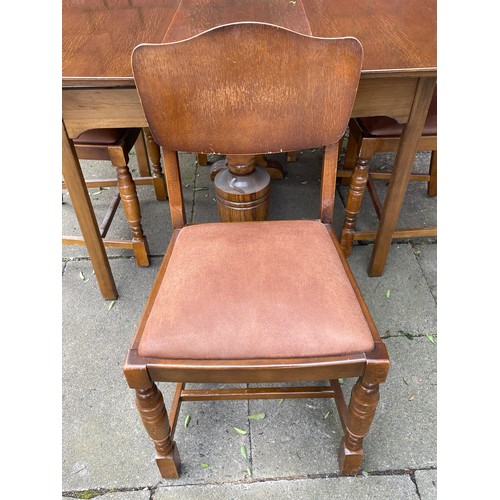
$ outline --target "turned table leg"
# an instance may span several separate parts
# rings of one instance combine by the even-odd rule
[[[175,443],[171,437],[171,431],[165,406],[162,394],[154,383],[149,389],[136,389],[136,404],[146,431],[154,443],[156,451],[156,461],[162,477],[167,478],[178,478],[180,474],[180,457]]]

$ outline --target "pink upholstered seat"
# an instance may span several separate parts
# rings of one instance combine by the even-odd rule
[[[86,131],[81,134],[76,138],[72,141],[76,144],[80,144],[84,143],[86,144],[109,145],[113,144],[118,143],[121,138],[125,136],[129,129],[119,128],[114,128],[112,129],[91,129]]]
[[[329,233],[320,221],[270,221],[257,223],[204,224],[185,227],[180,231],[163,280],[146,323],[138,351],[141,356],[180,359],[241,359],[328,356],[370,351],[374,346],[372,335]]]
[[[376,137],[381,136],[392,136],[396,137],[402,135],[403,126],[391,117],[383,116],[377,116],[373,117],[364,117],[356,119],[366,134]],[[423,135],[437,135],[437,90],[436,90],[431,101],[423,131]]]

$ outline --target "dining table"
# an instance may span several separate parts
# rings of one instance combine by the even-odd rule
[[[149,127],[135,87],[131,64],[131,52],[140,43],[160,43],[180,41],[222,24],[237,22],[263,22],[278,25],[303,34],[319,37],[356,37],[363,46],[364,56],[360,81],[351,117],[376,116],[390,116],[404,125],[368,269],[369,276],[382,276],[410,177],[418,140],[421,135],[437,79],[437,0],[108,0],[62,0],[62,112],[63,174],[102,294],[105,299],[115,299],[118,294],[72,140],[86,130],[100,128]],[[273,78],[272,67],[268,77]]]

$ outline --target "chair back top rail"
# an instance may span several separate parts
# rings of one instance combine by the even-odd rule
[[[259,23],[236,23],[217,27],[182,42],[159,44],[142,44],[135,48],[132,57],[132,65],[138,93],[153,136],[163,148],[173,151],[226,154],[263,154],[312,148],[335,143],[344,134],[353,105],[359,81],[362,58],[362,47],[358,40],[349,37],[332,39],[307,36],[277,26]]]

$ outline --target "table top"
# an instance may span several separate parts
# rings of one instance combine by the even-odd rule
[[[182,0],[172,22],[170,27],[163,40],[165,42],[170,42],[188,38],[219,25],[237,22],[251,21],[275,24],[301,33],[312,35],[304,8],[302,0],[293,3],[287,0]]]
[[[353,36],[359,39],[364,49],[362,77],[390,75],[435,75],[437,66],[436,0],[295,0],[140,0],[117,0],[105,2],[101,0],[62,0],[62,64],[63,86],[83,86],[100,87],[133,85],[131,54],[134,47],[141,43],[157,43],[184,39],[221,24],[244,21],[269,22],[306,34],[323,37]]]

